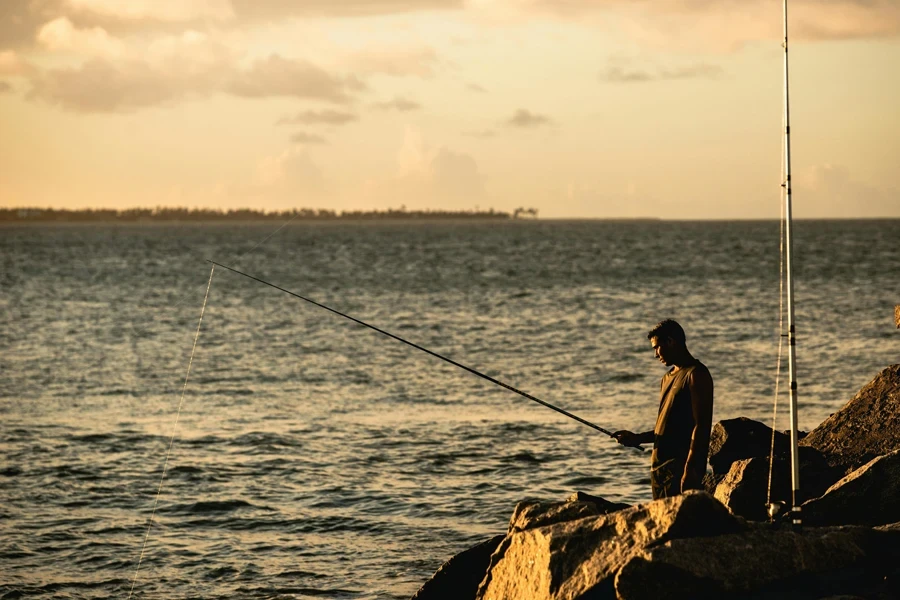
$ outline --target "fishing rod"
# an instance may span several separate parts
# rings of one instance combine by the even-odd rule
[[[209,263],[268,286],[352,321],[442,360],[539,404],[555,411],[592,428],[614,439],[615,435],[610,431],[556,406],[463,364],[377,327],[306,297],[254,276],[236,269],[208,259]],[[643,447],[635,446],[642,451]]]

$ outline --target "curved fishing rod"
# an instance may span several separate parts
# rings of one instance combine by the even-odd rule
[[[610,431],[512,386],[451,359],[363,321],[296,293],[236,269],[210,260],[206,261],[210,263],[268,286],[331,312],[426,353],[442,360],[506,389],[590,427],[614,439],[614,434]],[[644,450],[639,445],[635,447]]]

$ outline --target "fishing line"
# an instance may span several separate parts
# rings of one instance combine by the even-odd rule
[[[785,145],[782,139],[782,190],[780,196],[781,207],[780,220],[779,255],[779,320],[778,327],[779,339],[777,355],[772,423],[772,428],[767,485],[767,498],[766,503],[770,511],[774,511],[771,495],[774,464],[776,430],[779,394],[780,390],[780,378],[782,370],[783,344],[785,336],[784,329],[785,246],[785,231],[786,221],[784,196],[786,192],[785,159]],[[781,126],[784,130],[784,116]],[[771,519],[775,517],[774,513],[770,515]]]
[[[606,435],[615,439],[612,432],[523,391],[465,365],[377,327],[306,297],[254,276],[208,259],[207,262],[268,286],[345,318],[442,360],[506,389],[555,411],[592,428]],[[640,450],[644,448],[636,447]]]
[[[203,317],[207,303],[215,266],[212,266],[206,292],[201,310],[197,328],[193,342],[189,361],[171,437],[164,463],[162,473],[153,507],[142,546],[137,567],[128,596],[129,600],[132,596],[150,533],[167,471],[167,467],[176,436],[178,423],[182,409],[193,360],[201,328]]]

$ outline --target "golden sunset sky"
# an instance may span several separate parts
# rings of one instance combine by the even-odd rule
[[[779,218],[782,102],[781,2],[775,0],[4,0],[0,2],[0,207],[115,208],[166,206],[274,209],[309,207],[339,210],[369,208],[452,209],[537,207],[541,217]],[[900,0],[794,0],[790,4],[793,168],[796,217],[900,217]]]

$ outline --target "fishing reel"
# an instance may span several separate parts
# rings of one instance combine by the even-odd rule
[[[781,502],[771,502],[766,505],[769,522],[775,522],[784,509],[785,504]]]

